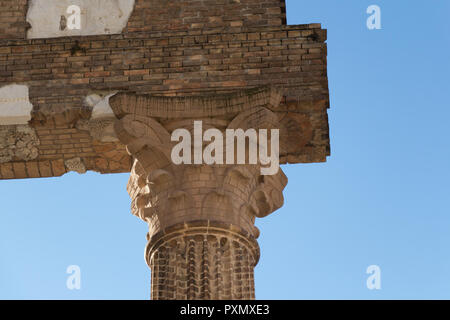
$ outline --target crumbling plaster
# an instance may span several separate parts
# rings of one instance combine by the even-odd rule
[[[30,0],[27,16],[27,21],[31,26],[27,33],[28,39],[37,38],[47,38],[71,36],[114,34],[121,33],[123,29],[126,25],[134,7],[135,0]],[[68,13],[68,8],[73,5],[77,6],[80,10],[80,28],[71,30],[67,24],[74,11]]]

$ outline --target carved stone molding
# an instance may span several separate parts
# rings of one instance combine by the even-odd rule
[[[110,105],[116,115],[120,118],[127,114],[133,114],[148,117],[167,119],[179,119],[209,117],[219,117],[221,116],[232,117],[245,110],[257,107],[265,107],[271,110],[275,110],[279,105],[283,97],[282,90],[272,87],[264,87],[262,88],[250,89],[244,90],[229,94],[221,94],[200,96],[174,97],[143,95],[138,95],[131,93],[121,92],[110,98]]]

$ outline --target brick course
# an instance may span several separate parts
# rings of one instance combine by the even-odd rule
[[[22,39],[26,38],[26,32],[28,25],[26,21],[26,15],[28,7],[28,0],[0,0],[0,39]]]
[[[127,32],[146,32],[151,31],[201,29],[211,28],[228,27],[257,26],[278,26],[286,23],[286,19],[285,0],[173,0],[169,1],[153,0],[136,0],[135,9],[129,20],[127,28]]]

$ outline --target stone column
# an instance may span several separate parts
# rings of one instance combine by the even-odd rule
[[[261,175],[261,164],[174,164],[170,154],[176,142],[171,142],[171,133],[177,129],[184,128],[193,133],[193,122],[202,120],[203,132],[208,128],[216,128],[224,133],[227,128],[242,129],[268,129],[280,127],[279,117],[271,110],[279,104],[281,96],[275,89],[261,89],[228,95],[197,97],[156,97],[121,93],[111,99],[110,103],[118,119],[115,124],[116,133],[134,159],[133,166],[127,189],[132,200],[131,209],[132,213],[148,223],[149,228],[145,258],[152,271],[151,299],[255,299],[254,270],[260,255],[258,243],[259,229],[254,225],[256,217],[264,217],[281,207],[283,203],[282,191],[288,182],[280,168],[275,175]]]

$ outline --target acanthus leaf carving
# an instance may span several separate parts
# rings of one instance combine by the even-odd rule
[[[212,270],[201,264],[199,269],[195,259],[216,265],[232,263],[236,269],[247,268],[245,272],[252,276],[254,267],[259,259],[259,248],[256,241],[260,231],[255,225],[256,217],[265,217],[281,206],[283,202],[282,191],[288,181],[280,169],[272,176],[262,175],[261,164],[175,164],[171,158],[173,144],[170,133],[179,128],[195,133],[195,120],[204,122],[203,129],[213,128],[222,133],[228,129],[283,129],[277,114],[270,110],[267,91],[260,91],[259,100],[247,108],[245,104],[219,100],[226,107],[218,117],[211,117],[211,109],[205,117],[186,116],[184,120],[179,115],[190,108],[196,112],[214,104],[214,98],[194,98],[161,99],[153,97],[132,97],[137,105],[119,105],[127,101],[127,94],[122,94],[112,98],[112,107],[117,118],[115,125],[116,133],[134,159],[129,185],[127,189],[132,199],[132,213],[149,223],[148,241],[146,252],[147,262],[157,276],[154,280],[170,278],[174,276],[165,266],[169,265],[171,270],[175,268],[192,280],[181,297],[196,297],[195,284],[209,296],[210,284],[202,282],[206,278],[212,281],[209,275]],[[216,283],[212,295],[238,298],[242,295],[231,292],[222,292],[230,282],[237,283],[239,288],[248,288],[253,293],[252,277],[243,285],[240,279],[221,278],[222,273],[214,271]],[[156,284],[152,288],[156,298],[177,295],[175,286],[167,284],[161,291]],[[163,107],[173,102],[176,106],[171,105],[173,111],[185,108],[183,112],[178,112],[176,117],[167,116],[154,118],[148,115],[165,112]],[[194,101],[201,101],[203,107],[187,106]],[[173,264],[183,257],[186,263],[182,266]],[[216,240],[218,247],[213,249],[211,242]],[[154,104],[155,109],[145,107]],[[228,114],[225,110],[234,110]],[[248,100],[239,98],[240,102]]]

